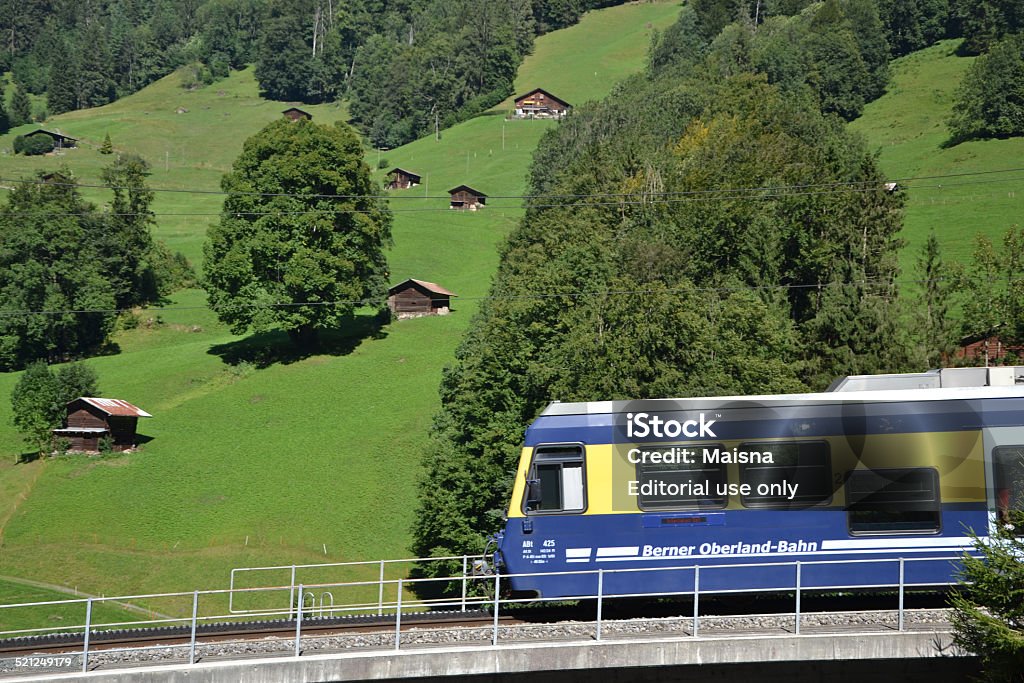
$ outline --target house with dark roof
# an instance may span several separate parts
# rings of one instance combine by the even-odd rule
[[[450,299],[457,295],[436,283],[410,278],[388,289],[388,306],[394,316],[399,319],[429,315],[447,315],[450,311]]]
[[[109,443],[112,451],[132,451],[137,445],[137,427],[138,419],[152,417],[149,413],[126,401],[120,399],[87,397],[80,397],[68,403],[66,408],[67,414],[64,427],[53,430],[54,440],[64,440],[69,444],[68,451],[95,452],[100,450],[101,443]]]
[[[525,94],[515,98],[514,118],[552,118],[561,119],[572,109],[570,104],[543,89],[537,88]]]
[[[487,195],[466,185],[460,185],[449,190],[450,198],[450,208],[462,210],[476,210],[486,204]]]
[[[77,144],[77,139],[63,134],[59,132],[39,129],[23,136],[27,138],[34,136],[43,135],[50,137],[53,141],[55,150],[70,148],[75,148]]]
[[[389,181],[386,187],[389,189],[408,189],[419,185],[421,180],[421,176],[411,171],[396,167],[388,172]]]
[[[290,107],[282,112],[285,118],[287,118],[293,122],[301,120],[312,120],[312,114],[296,107]]]

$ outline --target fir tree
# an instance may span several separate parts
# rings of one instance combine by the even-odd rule
[[[113,153],[113,149],[112,142],[108,131],[105,136],[104,140],[99,150],[100,154],[109,155]]]
[[[50,113],[57,114],[78,109],[78,102],[76,93],[77,75],[78,71],[77,64],[73,58],[67,45],[62,41],[59,50],[55,51],[54,58],[50,71],[47,89],[47,102]]]
[[[985,678],[992,683],[1020,683],[1024,669],[1024,555],[1024,537],[1017,535],[1024,521],[1024,515],[1017,509],[1004,512],[1004,517],[984,541],[975,536],[974,549],[978,556],[964,554],[960,588],[952,596],[954,640],[960,647],[977,655],[981,660]],[[1019,490],[1022,484],[1019,478],[1024,468],[1024,454],[1017,452],[1014,461],[1003,466],[1019,479],[1012,484]]]
[[[31,103],[27,93],[21,85],[16,83],[13,91],[9,116],[12,126],[19,126],[32,122]]]

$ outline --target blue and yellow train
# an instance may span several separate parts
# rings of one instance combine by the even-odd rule
[[[793,588],[797,579],[804,588],[889,586],[946,584],[956,579],[956,557],[972,547],[971,532],[983,537],[1013,509],[1024,507],[1024,367],[946,369],[902,375],[851,376],[835,382],[826,393],[552,404],[528,427],[504,529],[497,536],[496,565],[517,594],[550,598],[595,595],[597,568],[605,595],[690,591],[699,580],[700,591],[756,591]],[[626,568],[664,571],[620,572]]]

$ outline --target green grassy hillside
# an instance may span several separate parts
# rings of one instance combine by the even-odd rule
[[[95,458],[74,457],[13,464],[23,446],[10,424],[9,394],[18,375],[0,375],[0,572],[105,594],[226,587],[230,567],[406,557],[422,452],[429,438],[440,378],[497,265],[497,246],[521,214],[516,202],[497,197],[522,193],[531,152],[551,122],[505,122],[500,109],[444,132],[440,141],[425,139],[384,153],[389,163],[424,173],[425,184],[395,196],[394,248],[389,256],[393,282],[411,276],[436,281],[460,294],[451,316],[398,322],[377,330],[369,316],[359,317],[351,328],[329,339],[327,352],[307,359],[290,355],[282,335],[235,338],[207,311],[202,291],[181,291],[167,309],[142,312],[139,327],[116,335],[120,353],[88,361],[99,373],[102,393],[131,400],[155,415],[139,428],[150,439],[139,453]],[[182,91],[174,75],[110,106],[57,117],[46,125],[83,139],[82,147],[58,157],[27,159],[0,155],[0,176],[10,179],[66,163],[83,182],[95,182],[108,159],[97,152],[107,131],[118,149],[140,152],[153,163],[153,187],[215,189],[247,136],[278,116],[286,104],[259,100],[250,70],[199,91]],[[588,14],[578,26],[542,37],[522,73],[556,75],[571,102],[606,94],[615,76],[640,67],[653,29],[669,24],[679,10],[675,3],[641,3]],[[217,213],[221,198],[209,195],[157,193],[158,236],[197,262],[210,216],[172,216],[168,213]],[[465,182],[495,197],[483,211],[450,213],[445,199],[420,199]],[[310,107],[318,122],[344,117],[342,108]],[[0,139],[0,149],[9,148],[12,135],[32,130],[26,127]],[[564,58],[581,44],[588,48],[569,64]],[[371,578],[352,572],[328,578]],[[597,68],[603,77],[584,81]]]
[[[943,147],[949,136],[945,122],[951,111],[955,91],[972,59],[954,55],[959,41],[944,41],[934,46],[895,61],[892,67],[891,84],[883,97],[867,106],[863,117],[851,123],[851,128],[864,134],[872,148],[879,150],[882,169],[892,178],[923,177],[1014,168],[1024,159],[1024,138],[965,142],[952,147]],[[1024,173],[1002,175],[917,180],[909,183],[904,236],[909,243],[902,256],[904,278],[909,278],[921,246],[931,231],[935,231],[947,260],[968,261],[972,252],[974,236],[981,233],[996,239],[1010,226],[1020,222],[1021,202],[1024,197]]]

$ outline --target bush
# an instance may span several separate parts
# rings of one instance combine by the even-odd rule
[[[30,136],[17,136],[14,140],[12,145],[15,153],[19,153],[28,156],[45,154],[53,151],[54,147],[54,143],[52,139],[45,135],[32,135]]]

